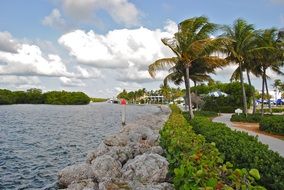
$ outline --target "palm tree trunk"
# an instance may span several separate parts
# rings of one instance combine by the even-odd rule
[[[197,87],[197,81],[192,81],[194,82],[195,92],[196,97],[197,95],[197,90],[196,85]],[[197,101],[196,104],[196,108],[198,111],[199,107]]]
[[[189,73],[189,68],[187,65],[186,67],[185,80],[186,94],[188,102],[189,112],[189,116],[191,120],[192,118],[193,120],[194,116],[192,108],[191,93],[190,88]]]
[[[244,84],[243,78],[242,67],[241,68],[242,64],[240,61],[239,65],[240,71],[240,79],[242,88],[243,98],[244,112],[247,117],[247,101],[245,89]]]
[[[268,89],[267,79],[265,77],[265,79],[266,93],[268,98],[268,102],[269,110],[270,114],[272,114],[272,110],[270,102],[270,97]]]
[[[255,96],[255,92],[253,92],[253,97],[252,95],[253,101],[253,114],[257,113],[256,112],[256,107]],[[252,87],[251,81],[248,69],[246,70],[247,74],[248,82],[251,89]]]
[[[264,90],[265,76],[265,69],[263,69],[262,80],[262,96],[261,111],[261,115],[263,118],[264,114]]]

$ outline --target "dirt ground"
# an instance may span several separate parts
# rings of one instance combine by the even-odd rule
[[[265,135],[276,138],[282,140],[284,140],[284,135],[278,135],[272,134],[268,132],[266,132],[259,130],[259,123],[251,123],[237,122],[233,122],[233,126],[237,128],[240,128],[255,132],[256,133]]]

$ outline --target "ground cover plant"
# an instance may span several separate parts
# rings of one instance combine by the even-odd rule
[[[244,169],[235,169],[232,164],[228,162],[224,164],[223,160],[220,153],[214,143],[207,143],[202,135],[197,135],[189,125],[187,121],[183,116],[179,108],[175,105],[171,106],[172,113],[168,120],[161,131],[161,145],[166,151],[166,156],[169,162],[169,174],[172,179],[176,189],[219,189],[265,189],[256,185],[256,181],[260,178],[259,172],[255,169],[250,170]]]
[[[261,119],[262,119],[261,114],[247,114],[247,116],[244,114],[234,114],[232,115],[230,120],[233,122],[242,122],[255,123],[259,123]]]
[[[284,116],[282,115],[272,115],[274,116],[265,117],[261,119],[260,124],[260,130],[270,132],[276,134],[284,135]]]
[[[235,167],[244,168],[255,168],[259,170],[261,174],[260,184],[269,189],[275,190],[284,189],[284,158],[278,154],[268,149],[268,146],[263,144],[258,141],[256,137],[250,136],[246,133],[243,132],[233,131],[226,126],[225,124],[212,122],[209,118],[203,117],[196,117],[189,123],[192,125],[195,132],[204,136],[208,142],[214,142],[219,151],[224,155],[225,161],[231,162]]]

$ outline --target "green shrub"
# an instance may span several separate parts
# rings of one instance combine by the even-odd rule
[[[233,114],[230,120],[233,122],[241,122],[256,123],[260,122],[261,118],[262,118],[261,115],[262,114],[248,114],[247,116],[244,114]]]
[[[227,97],[205,97],[204,100],[205,102],[203,106],[202,105],[202,110],[205,111],[211,111],[219,113],[234,113],[235,109],[236,109],[241,106],[237,105],[236,106],[234,102],[233,104],[230,102],[233,102],[232,97],[233,96],[229,96]]]
[[[265,189],[259,186],[255,186],[255,179],[259,179],[259,174],[257,170],[252,170],[248,171],[245,169],[233,169],[233,165],[229,163],[224,164],[219,152],[214,143],[206,143],[203,136],[195,134],[177,106],[171,106],[172,112],[168,120],[165,124],[163,129],[160,131],[161,137],[160,145],[166,150],[166,156],[169,163],[169,173],[173,180],[176,189],[195,189],[193,190],[203,189]]]
[[[275,107],[277,108],[272,108],[272,112],[275,113],[279,113],[284,112],[284,108],[280,107]],[[269,110],[271,109],[267,108],[262,109],[264,110],[264,113],[268,113],[271,111]],[[257,113],[261,113],[261,109],[257,109],[256,111]]]
[[[284,135],[284,116],[279,116],[273,115],[275,116],[268,116],[263,118],[260,122],[260,130],[269,132],[277,134]]]
[[[195,132],[204,136],[208,142],[214,142],[219,151],[224,154],[225,160],[233,163],[236,167],[243,168],[255,168],[259,170],[262,176],[259,183],[269,189],[277,190],[284,189],[284,158],[278,154],[268,149],[268,146],[263,144],[258,141],[256,137],[250,136],[246,133],[243,132],[233,131],[224,124],[220,123],[215,123],[211,122],[208,118],[202,117],[196,117],[190,122]]]
[[[197,116],[213,117],[219,116],[218,115],[218,113],[217,112],[209,111],[194,111],[194,115]]]

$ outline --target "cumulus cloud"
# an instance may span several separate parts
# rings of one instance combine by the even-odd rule
[[[53,9],[51,13],[42,20],[42,24],[46,26],[53,27],[58,29],[65,30],[67,29],[67,26],[65,21],[62,17],[60,11],[57,9]]]
[[[24,77],[26,76],[13,76],[7,75],[9,76],[0,76],[0,82],[1,84],[16,85],[16,86],[21,85],[40,85],[41,83],[41,82],[38,77],[32,76]]]
[[[12,37],[12,35],[8,32],[0,32],[0,51],[8,52],[12,53],[16,53],[17,52],[18,44]]]
[[[102,68],[127,68],[130,63],[134,63],[136,67],[145,69],[151,63],[155,60],[163,57],[172,56],[171,50],[164,46],[160,39],[166,37],[172,37],[174,30],[174,23],[169,21],[163,32],[160,29],[152,30],[142,27],[135,29],[125,29],[109,31],[106,35],[101,35],[97,34],[93,31],[86,32],[82,30],[78,30],[71,32],[65,34],[59,38],[58,42],[68,50],[70,55],[74,56],[78,62],[91,65]]]
[[[66,67],[58,55],[50,54],[44,57],[41,50],[38,46],[26,44],[21,44],[17,51],[17,53],[13,53],[0,51],[0,62],[4,63],[4,65],[0,65],[0,75],[18,75],[51,76],[68,76],[73,75],[67,71]]]
[[[164,70],[158,71],[157,72],[155,78],[156,79],[151,78],[151,77],[148,72],[148,70],[139,70],[132,62],[127,69],[123,70],[120,72],[119,73],[117,80],[125,82],[129,81],[132,82],[143,82],[141,83],[149,82],[153,82],[153,80],[162,80],[169,74],[168,71],[162,71]]]
[[[102,78],[103,76],[100,70],[99,70],[95,68],[89,67],[90,68],[85,68],[80,66],[76,66],[77,72],[78,70],[77,74],[78,72],[77,77],[80,78],[86,78],[84,79],[93,78]]]
[[[58,42],[69,51],[69,54],[75,58],[80,63],[98,68],[115,69],[118,73],[118,80],[123,81],[129,80],[143,82],[153,81],[147,71],[149,64],[160,58],[169,57],[173,56],[172,51],[161,42],[161,38],[172,37],[177,29],[177,25],[172,21],[167,21],[164,30],[156,29],[157,30],[152,30],[142,27],[135,29],[129,29],[113,30],[104,35],[97,34],[93,31],[86,32],[82,30],[78,30],[64,34],[59,38]],[[161,72],[157,74],[156,79],[160,80],[165,76],[165,72]]]
[[[83,21],[88,21],[92,20],[95,16],[96,12],[101,10],[106,11],[115,22],[124,24],[129,25],[136,25],[138,22],[139,18],[139,12],[135,6],[135,5],[131,3],[127,0],[86,0],[82,1],[74,0],[63,0],[63,8],[67,14],[78,20]]]
[[[67,87],[82,87],[86,86],[84,82],[81,80],[76,78],[60,77],[61,85]]]

